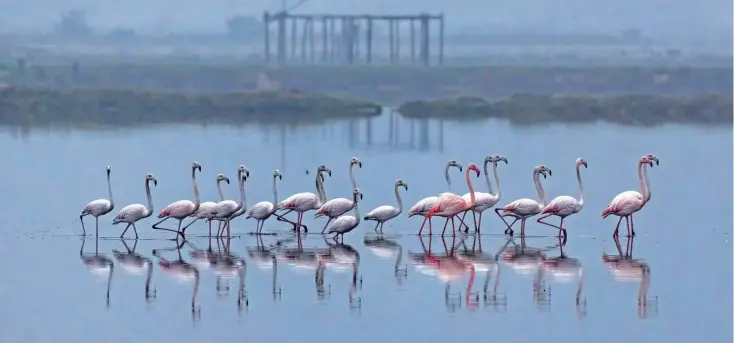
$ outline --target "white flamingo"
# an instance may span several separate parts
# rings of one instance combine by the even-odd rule
[[[358,200],[362,200],[363,196],[359,189],[355,188],[353,192],[354,212],[355,210],[354,216],[341,216],[336,219],[329,228],[328,234],[335,233],[334,239],[336,240],[336,236],[341,235],[341,239],[342,243],[344,234],[349,232],[358,226],[360,222],[360,218],[358,206]]]
[[[575,167],[580,194],[580,198],[578,200],[570,196],[561,195],[555,198],[540,211],[541,216],[537,220],[537,222],[543,224],[559,229],[559,237],[562,233],[565,237],[567,235],[566,230],[563,226],[564,219],[568,216],[579,212],[583,208],[584,202],[584,191],[583,184],[581,179],[580,166],[588,168],[587,163],[583,158],[577,158]],[[542,221],[544,219],[552,215],[562,218],[558,226]]]
[[[506,158],[502,156],[497,155],[495,156],[489,156],[485,157],[484,166],[483,171],[484,169],[485,180],[488,186],[489,193],[479,192],[475,192],[476,201],[474,206],[471,210],[474,218],[475,231],[480,232],[482,217],[484,211],[492,207],[500,200],[501,192],[497,168],[499,161],[503,161],[507,164],[508,163]],[[489,162],[492,162],[493,166],[493,171],[495,182],[497,186],[497,193],[493,193],[487,167]],[[467,193],[462,196],[467,203],[471,198],[471,193]],[[476,217],[477,212],[479,215],[478,223]],[[462,223],[466,214],[465,212],[462,218]],[[467,227],[465,232],[468,232],[469,228]]]
[[[365,215],[364,220],[367,221],[373,220],[377,222],[374,229],[376,233],[378,230],[378,225],[380,228],[379,233],[382,233],[382,227],[386,221],[388,221],[396,217],[402,213],[403,207],[402,200],[399,193],[399,187],[403,186],[407,192],[409,186],[403,180],[399,179],[395,181],[394,190],[397,201],[398,207],[396,208],[392,206],[387,205],[380,206],[374,209],[370,212]]]
[[[213,208],[214,209],[217,203],[212,201],[208,201],[200,204],[199,209],[189,217],[195,217],[186,227],[190,226],[194,222],[200,219],[207,219]],[[230,184],[230,179],[223,174],[218,174],[216,178],[217,184],[217,188],[219,196],[219,201],[223,201],[225,200],[221,186],[221,182],[224,181],[228,184]],[[221,224],[222,222],[217,219],[214,220],[218,220],[217,232],[221,231]],[[211,236],[211,221],[209,221],[209,236]]]
[[[622,218],[625,218],[628,231],[628,236],[635,236],[634,225],[632,215],[638,211],[650,200],[651,196],[650,184],[643,165],[648,164],[653,167],[653,160],[659,166],[659,161],[652,153],[641,157],[638,163],[638,176],[641,187],[642,194],[636,191],[626,191],[619,194],[610,202],[602,213],[602,219],[610,215],[615,215],[620,217],[613,234],[614,238],[618,236],[618,231]]]
[[[266,220],[275,212],[278,201],[277,182],[278,179],[282,180],[282,175],[279,170],[275,169],[273,173],[273,195],[274,197],[273,202],[263,201],[257,203],[250,208],[247,214],[246,219],[253,218],[257,220],[256,229],[256,234],[261,234],[263,225],[265,220]]]
[[[322,216],[326,216],[329,218],[322,229],[322,234],[324,233],[329,223],[336,218],[353,209],[356,203],[349,199],[345,198],[335,198],[324,203],[315,213],[314,218],[318,218]],[[353,171],[354,166],[357,165],[361,168],[363,163],[356,157],[352,157],[350,160],[349,173],[352,189],[358,188],[357,186]]]
[[[193,162],[191,167],[192,169],[192,180],[194,191],[195,200],[193,202],[189,200],[180,200],[170,204],[159,213],[158,218],[162,218],[161,220],[153,225],[153,229],[164,230],[174,232],[181,236],[184,237],[184,231],[190,224],[185,227],[181,231],[181,226],[183,219],[196,212],[200,206],[200,197],[195,175],[197,168],[201,173],[201,165],[197,162]],[[170,218],[178,219],[178,229],[176,230],[160,227],[158,225]]]
[[[438,196],[433,196],[427,197],[421,200],[414,205],[408,212],[409,218],[416,215],[425,216],[436,203],[439,197],[445,194],[451,194],[451,183],[449,175],[449,171],[450,167],[454,167],[458,168],[461,173],[463,171],[463,167],[456,160],[452,160],[447,163],[445,170],[445,179],[449,188],[449,192],[442,193]],[[430,218],[429,221],[430,224]]]
[[[157,187],[157,181],[152,174],[147,174],[145,178],[145,188],[148,204],[147,208],[144,204],[133,204],[126,206],[119,211],[111,224],[115,225],[123,222],[128,224],[120,236],[122,239],[131,225],[133,227],[136,240],[138,237],[137,228],[136,230],[135,222],[148,217],[153,213],[153,204],[149,185],[151,180]]]
[[[316,175],[316,194],[308,192],[297,193],[289,197],[278,204],[277,209],[283,209],[287,211],[280,215],[275,214],[279,221],[280,220],[288,221],[294,225],[295,230],[299,230],[302,226],[307,233],[307,227],[302,224],[302,218],[304,213],[311,210],[318,210],[325,201],[325,194],[323,184],[323,176],[321,173],[325,172],[331,177],[331,170],[324,165],[320,165],[317,170]],[[294,211],[298,213],[297,223],[290,222],[282,216]]]
[[[539,177],[542,174],[545,179],[548,175],[552,175],[552,171],[544,165],[540,165],[534,168],[533,179],[541,202],[539,203],[533,199],[525,198],[516,200],[500,208],[495,208],[495,211],[507,226],[505,233],[508,234],[513,235],[512,225],[518,220],[521,220],[521,237],[524,237],[524,231],[526,219],[536,215],[541,212],[546,203],[545,194],[541,183]],[[506,216],[511,216],[515,218],[511,225],[503,218]]]
[[[240,199],[239,203],[232,200],[226,200],[219,202],[209,215],[208,220],[211,221],[214,217],[226,223],[224,225],[227,230],[227,237],[230,237],[230,228],[231,216],[246,206],[246,198],[244,188],[244,184],[249,174],[249,170],[244,165],[240,165],[238,169],[238,183],[240,195]],[[224,226],[220,232],[223,234]],[[216,236],[220,236],[219,230]]]
[[[106,169],[108,188],[108,193],[109,199],[97,199],[90,202],[83,209],[80,214],[80,220],[82,225],[83,231],[83,235],[86,235],[86,230],[84,224],[83,217],[90,215],[95,216],[95,232],[98,237],[98,217],[106,214],[110,212],[114,209],[114,203],[111,188],[110,177],[111,167],[107,165]]]

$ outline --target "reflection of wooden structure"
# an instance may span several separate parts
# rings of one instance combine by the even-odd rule
[[[373,35],[374,27],[377,22],[387,22],[389,31],[389,64],[398,64],[400,59],[400,30],[401,24],[407,23],[409,27],[411,64],[430,65],[430,27],[432,22],[437,21],[439,25],[438,34],[438,65],[443,63],[444,28],[444,14],[434,15],[423,13],[416,15],[366,15],[306,14],[292,14],[285,11],[279,11],[275,13],[264,12],[263,16],[264,30],[264,53],[266,62],[271,63],[270,47],[271,43],[270,30],[271,23],[276,22],[276,62],[280,65],[298,61],[303,64],[310,63],[338,63],[351,65],[361,61],[370,65],[373,60]],[[316,27],[318,22],[321,30],[319,38],[317,40]],[[288,48],[288,27],[290,23],[290,48]],[[299,22],[302,26],[299,32]]]
[[[398,115],[395,111],[390,111],[384,116],[349,121],[347,127],[349,147],[353,149],[386,150],[428,151],[435,150],[442,152],[444,147],[444,125],[443,120],[419,119],[408,119]],[[387,129],[381,129],[375,130],[374,126],[386,125]],[[376,138],[385,135],[381,132],[386,132],[386,138]],[[438,139],[433,145],[431,139]],[[407,128],[408,133],[401,130]],[[407,136],[407,140],[401,137]]]

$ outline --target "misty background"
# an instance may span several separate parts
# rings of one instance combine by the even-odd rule
[[[691,1],[687,0],[621,0],[609,1],[587,0],[458,0],[450,1],[428,0],[421,1],[355,0],[309,0],[298,7],[294,13],[389,14],[445,13],[447,20],[447,34],[500,35],[566,35],[571,34],[640,35],[657,42],[688,47],[716,48],[724,53],[731,53],[732,39],[732,2],[728,0]],[[240,15],[245,26],[251,26],[254,34],[264,11],[279,11],[282,5],[282,1],[262,0],[243,1],[229,0],[156,0],[152,1],[132,0],[117,2],[102,0],[3,0],[0,15],[0,31],[5,34],[40,34],[52,32],[58,27],[64,16],[76,13],[96,35],[112,32],[140,35],[200,34],[227,34],[227,19]],[[291,7],[297,0],[286,0]]]

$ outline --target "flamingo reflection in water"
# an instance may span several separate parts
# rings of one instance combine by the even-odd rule
[[[533,290],[533,296],[540,310],[546,310],[550,305],[551,292],[550,287],[546,288],[542,279],[538,278],[539,273],[541,273],[542,264],[546,257],[546,253],[561,246],[561,242],[543,248],[539,248],[527,246],[525,236],[520,236],[521,244],[518,246],[511,237],[508,242],[514,246],[505,248],[501,254],[503,263],[519,275],[529,276],[534,275]]]
[[[476,309],[478,305],[478,297],[471,297],[471,291],[475,278],[475,268],[473,264],[465,260],[458,259],[455,254],[456,236],[452,236],[452,242],[450,250],[444,237],[441,238],[444,248],[445,253],[441,255],[437,255],[432,252],[432,237],[428,236],[428,247],[427,249],[422,236],[419,236],[420,241],[423,249],[423,253],[417,253],[409,252],[411,262],[416,270],[423,274],[440,279],[445,285],[445,304],[448,311],[454,312],[461,307],[461,293],[451,295],[451,283],[461,278],[468,273],[469,277],[465,297],[465,303],[470,310]]]
[[[246,278],[246,271],[247,267],[244,259],[232,253],[230,249],[230,237],[222,237],[221,241],[217,237],[218,253],[210,255],[210,265],[216,277],[216,290],[219,297],[228,295],[230,289],[228,284],[228,280],[234,278],[238,278],[239,282],[237,306],[240,313],[244,308],[249,306],[245,284]],[[219,245],[224,247],[223,251]]]
[[[275,255],[277,260],[281,261],[298,272],[310,272],[315,271],[316,290],[318,299],[322,300],[330,295],[330,289],[327,293],[323,286],[323,274],[326,266],[326,262],[330,257],[331,251],[326,248],[321,248],[304,250],[302,246],[301,234],[297,234],[298,244],[297,248],[291,248],[286,246],[294,239],[292,237],[276,243],[276,247],[271,250]]]
[[[575,306],[577,317],[582,318],[586,316],[586,299],[581,298],[583,287],[584,278],[583,271],[583,267],[581,263],[578,259],[569,257],[564,253],[563,248],[566,243],[566,236],[558,237],[559,243],[560,255],[555,257],[544,256],[541,262],[541,266],[536,277],[534,289],[540,289],[540,283],[546,274],[550,274],[553,280],[560,283],[565,283],[576,282],[578,286],[575,298]],[[542,294],[533,293],[537,300],[544,301]],[[550,306],[550,291],[548,291],[547,305]],[[541,303],[539,306],[543,306]]]
[[[195,320],[200,319],[200,308],[196,306],[196,297],[198,293],[200,278],[200,272],[196,267],[182,259],[181,254],[181,249],[186,241],[182,240],[175,248],[154,249],[152,252],[153,256],[158,257],[158,264],[164,273],[183,283],[192,282],[194,283],[191,299],[191,308],[192,318]],[[170,251],[174,249],[177,253],[178,258],[172,261],[160,256],[160,251]]]
[[[372,236],[364,236],[364,245],[376,256],[381,259],[395,259],[394,272],[395,281],[400,285],[407,277],[407,265],[402,264],[403,250],[402,246],[396,242],[386,238],[383,234]]]
[[[356,296],[357,289],[362,287],[362,280],[361,275],[358,279],[358,271],[360,260],[360,256],[358,251],[350,245],[345,244],[340,242],[335,244],[329,242],[324,235],[324,242],[328,247],[330,253],[325,262],[325,266],[337,272],[347,271],[351,269],[352,275],[350,287],[348,292],[349,306],[351,310],[356,310],[361,309],[361,297]],[[322,269],[320,278],[323,288],[323,271]]]
[[[623,254],[618,237],[614,237],[614,241],[619,255],[608,255],[604,252],[602,256],[602,261],[610,270],[615,281],[620,282],[639,282],[640,285],[638,293],[638,314],[639,318],[646,318],[657,315],[658,296],[655,296],[648,300],[648,291],[650,283],[650,267],[643,259],[633,259],[632,250],[634,242],[634,237],[628,237],[626,243],[626,248]]]
[[[124,239],[120,239],[127,252],[123,252],[113,249],[113,255],[115,259],[125,272],[132,275],[140,275],[144,273],[146,274],[145,289],[145,298],[147,302],[153,301],[156,297],[156,291],[154,287],[151,291],[151,287],[153,268],[153,264],[152,260],[135,252],[137,246],[138,240],[136,239],[131,250]]]
[[[482,248],[481,235],[473,235],[472,247],[469,251],[464,239],[460,242],[464,249],[457,249],[456,254],[457,259],[471,263],[477,272],[486,273],[483,288],[483,298],[485,308],[492,309],[495,311],[505,313],[507,306],[507,298],[505,294],[498,294],[498,288],[500,279],[499,256],[507,247],[511,241],[507,240],[500,250],[494,254],[485,253]],[[491,294],[489,291],[489,283],[494,273],[494,282]],[[478,296],[477,292],[471,295]],[[479,249],[477,251],[477,244]]]
[[[98,249],[99,237],[95,236],[95,250],[94,254],[84,253],[84,247],[86,239],[82,237],[82,244],[79,252],[81,260],[84,264],[92,273],[103,277],[107,275],[106,301],[106,305],[109,309],[110,303],[110,293],[111,281],[113,274],[114,266],[113,262],[109,257],[99,254]]]
[[[266,247],[261,236],[257,236],[257,246],[251,247],[247,247],[248,256],[255,264],[259,269],[264,270],[272,269],[272,286],[273,300],[277,301],[281,299],[282,289],[278,282],[277,276],[278,274],[278,269],[277,258],[273,250],[277,248],[277,246]]]

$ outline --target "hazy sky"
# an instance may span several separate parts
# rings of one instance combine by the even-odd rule
[[[550,32],[602,32],[615,33],[628,28],[639,28],[647,34],[658,37],[679,37],[683,39],[727,39],[731,42],[732,0],[615,0],[611,1],[589,0],[432,0],[410,1],[380,0],[309,0],[297,11],[310,12],[396,14],[426,12],[444,12],[447,16],[449,29],[470,26],[516,29],[532,29]],[[159,32],[224,31],[224,18],[235,14],[248,14],[260,16],[264,10],[278,10],[282,0],[255,0],[247,1],[225,0],[130,0],[122,1],[98,0],[0,0],[3,10],[0,14],[0,28],[46,31],[57,21],[62,13],[71,9],[87,10],[88,21],[97,28],[131,27],[140,31]],[[286,0],[292,4],[298,0]]]

